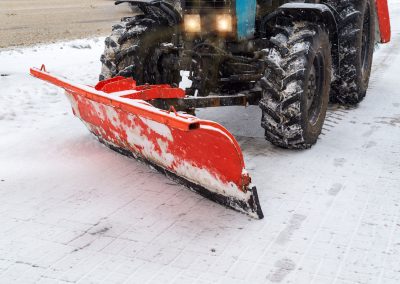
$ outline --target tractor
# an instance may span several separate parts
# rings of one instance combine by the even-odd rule
[[[117,1],[116,4],[127,3],[133,8],[134,15],[123,19],[113,27],[112,35],[105,39],[105,51],[101,57],[102,67],[99,82],[94,86],[76,84],[47,72],[45,66],[29,70],[33,76],[65,89],[74,113],[100,141],[115,151],[147,163],[168,177],[211,200],[259,219],[263,217],[257,190],[246,170],[242,151],[234,136],[221,125],[215,122],[193,116],[195,109],[209,107],[259,105],[262,112],[261,124],[265,131],[265,138],[277,146],[293,149],[306,149],[315,144],[322,129],[329,101],[347,105],[357,105],[366,95],[370,76],[375,42],[388,42],[391,36],[387,0],[295,1],[261,0],[154,0],[150,1]],[[179,86],[185,75],[192,83]]]
[[[329,101],[347,105],[355,105],[362,101],[366,94],[370,77],[375,42],[389,40],[381,36],[389,24],[377,21],[377,8],[382,10],[374,0],[279,1],[275,0],[206,0],[133,1],[121,0],[115,4],[128,3],[142,12],[137,15],[124,18],[114,26],[112,33],[105,41],[105,50],[101,58],[102,66],[100,81],[117,76],[131,77],[140,84],[168,84],[178,86],[181,80],[182,70],[186,70],[192,83],[186,90],[187,98],[167,101],[155,100],[151,103],[159,108],[168,109],[173,106],[178,110],[192,113],[196,108],[235,105],[259,105],[262,111],[261,125],[265,130],[265,138],[279,147],[295,149],[310,148],[317,141],[322,129]]]

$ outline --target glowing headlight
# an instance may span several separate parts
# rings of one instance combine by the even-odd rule
[[[217,30],[220,32],[232,32],[233,29],[232,24],[232,16],[228,14],[221,14],[223,15],[218,15],[216,16],[216,20]]]
[[[200,15],[196,14],[192,14],[194,15],[185,15],[184,18],[184,23],[185,31],[190,32],[201,32],[201,24]]]

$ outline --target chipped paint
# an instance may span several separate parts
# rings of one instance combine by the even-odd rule
[[[51,75],[47,72],[33,69],[32,74],[66,89],[69,98],[75,115],[81,119],[90,131],[106,144],[115,149],[122,150],[153,165],[163,172],[175,175],[180,181],[185,180],[190,188],[211,199],[257,218],[263,218],[255,188],[249,188],[249,178],[244,176],[244,163],[242,153],[236,140],[227,130],[220,125],[211,121],[201,120],[193,116],[178,113],[161,111],[143,100],[137,99],[121,98],[115,93],[106,93],[84,85],[74,84]],[[133,90],[123,90],[119,89],[118,93],[136,92]]]

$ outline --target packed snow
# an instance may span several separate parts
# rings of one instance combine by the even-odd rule
[[[306,151],[289,151],[276,148],[265,141],[260,123],[261,112],[257,107],[235,107],[198,110],[199,117],[219,122],[235,135],[242,147],[248,171],[257,187],[265,218],[259,221],[209,201],[175,183],[143,164],[118,154],[101,145],[72,113],[70,104],[63,91],[27,75],[30,67],[46,64],[48,70],[82,84],[95,84],[101,67],[99,59],[103,49],[104,38],[83,40],[0,51],[0,283],[267,283],[400,283],[400,94],[398,83],[400,68],[400,0],[390,1],[393,25],[393,39],[391,43],[377,48],[370,87],[366,99],[357,107],[352,109],[331,105],[323,133],[316,146]]]

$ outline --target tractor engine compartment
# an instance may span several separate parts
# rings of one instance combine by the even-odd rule
[[[183,15],[182,36],[183,40],[182,65],[191,72],[189,79],[194,83],[187,91],[189,95],[207,96],[212,92],[232,94],[244,90],[252,89],[254,85],[262,76],[265,65],[259,60],[260,56],[257,52],[261,51],[261,45],[258,45],[254,37],[256,29],[256,1],[237,0],[215,1],[186,0],[182,2]]]

